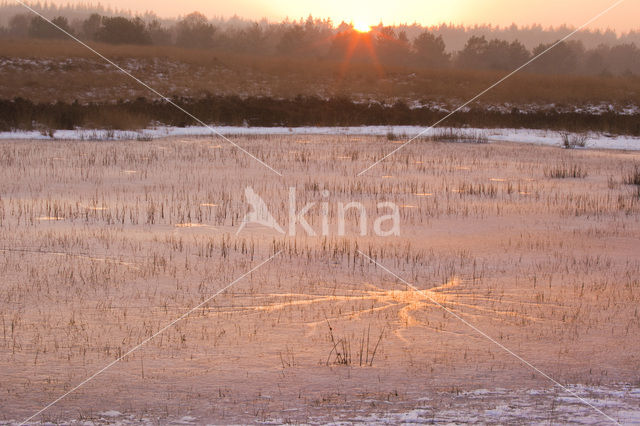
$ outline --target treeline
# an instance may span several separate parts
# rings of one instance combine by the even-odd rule
[[[485,24],[465,25],[443,23],[426,27],[416,23],[400,24],[395,26],[396,31],[404,31],[410,40],[427,30],[437,36],[442,36],[450,53],[461,50],[468,39],[474,36],[511,41],[520,40],[530,51],[541,43],[548,44],[563,37],[574,29],[564,25],[556,27],[544,27],[538,24],[524,26],[510,25],[505,27]],[[158,21],[167,28],[173,27],[182,18],[159,18],[150,10],[135,16],[131,11],[114,9],[100,4],[80,3],[60,3],[35,1],[27,3],[35,10],[47,17],[65,16],[73,29],[79,29],[81,22],[92,14],[111,17],[120,16],[131,18],[139,16],[146,22]],[[572,39],[582,41],[586,48],[591,49],[603,44],[610,45],[635,43],[640,46],[640,26],[638,30],[618,33],[612,29],[584,29],[575,34]],[[258,22],[234,16],[229,18],[215,17],[209,20],[218,29],[224,31],[230,28],[250,27],[257,24],[262,27],[281,27],[303,23],[304,21],[271,22],[263,19]],[[0,0],[0,27],[8,27],[8,22],[13,16],[25,13],[24,7],[12,0]],[[336,30],[333,22],[331,27]]]
[[[208,96],[201,98],[175,98],[173,101],[205,122],[215,125],[248,126],[283,126],[287,127],[308,126],[410,125],[429,126],[444,116],[446,112],[426,107],[410,108],[405,102],[398,102],[392,105],[358,103],[345,98],[322,99],[317,97],[298,97],[291,99],[278,99],[263,97],[242,98],[235,96]],[[19,98],[13,100],[0,100],[0,131],[29,130],[39,130],[44,134],[49,134],[51,129],[99,128],[121,130],[137,130],[155,125],[162,125],[182,127],[199,124],[168,103],[140,98],[133,101],[121,101],[117,103],[92,104],[68,103],[37,103]],[[491,111],[480,107],[475,107],[468,110],[459,112],[447,120],[447,126],[466,126],[482,128],[523,128],[556,130],[609,132],[615,134],[640,135],[640,114],[622,115],[612,112],[599,114],[580,112],[563,112],[555,110],[531,112],[515,108],[508,112]]]
[[[362,62],[374,65],[487,70],[512,70],[551,46],[553,42],[541,43],[530,50],[518,40],[509,41],[473,35],[459,51],[451,52],[447,47],[443,36],[424,29],[412,37],[401,27],[377,26],[368,33],[356,32],[352,26],[344,23],[335,28],[331,21],[309,18],[305,21],[290,23],[216,26],[200,13],[195,12],[168,26],[156,19],[146,20],[138,17],[90,15],[87,19],[70,22],[63,16],[53,17],[53,22],[61,29],[84,40],[111,44],[174,45],[186,48],[196,48],[250,55],[326,59],[338,61]],[[612,45],[604,44],[589,49],[580,41],[568,41],[561,44],[529,67],[528,71],[547,74],[620,75],[627,74],[640,75],[640,49],[633,43]],[[10,19],[7,27],[0,30],[0,36],[15,38],[63,39],[67,36],[42,18],[26,14],[17,14]]]

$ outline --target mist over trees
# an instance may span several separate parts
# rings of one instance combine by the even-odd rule
[[[140,16],[100,8],[101,13],[92,13],[88,7],[36,6],[60,28],[87,41],[115,44],[155,45],[205,49],[247,55],[272,56],[370,63],[376,66],[398,66],[436,68],[453,68],[480,70],[513,70],[546,49],[571,30],[567,28],[545,29],[539,26],[498,28],[483,25],[469,28],[443,25],[426,28],[416,24],[391,27],[380,24],[367,33],[356,32],[350,24],[335,25],[331,21],[309,17],[305,20],[274,23],[263,20],[259,22],[248,21],[238,18],[211,20],[199,12],[193,12],[177,20],[162,20],[150,13]],[[528,67],[525,71],[549,74],[578,74],[601,75],[640,74],[640,33],[632,32],[620,36],[612,31],[583,31],[571,40],[560,44]],[[41,18],[4,2],[0,7],[3,16],[7,17],[6,11],[18,11],[0,23],[0,38],[66,39],[66,35]]]
[[[413,41],[413,47],[416,60],[419,64],[429,68],[443,67],[450,63],[451,58],[451,54],[446,52],[446,46],[442,36],[436,36],[430,32],[426,31],[417,36]]]
[[[48,22],[40,17],[36,17],[31,19],[29,24],[28,35],[34,38],[42,38],[63,39],[68,36]],[[70,32],[72,31],[69,25],[67,18],[59,16],[51,20],[55,25],[65,31]]]
[[[456,63],[460,68],[479,69],[512,70],[522,65],[531,57],[531,53],[527,50],[523,44],[518,41],[509,42],[496,39],[488,40],[483,36],[480,37],[474,36],[469,39],[464,49],[459,52],[456,58]]]
[[[208,48],[212,48],[214,45],[214,35],[216,31],[216,27],[209,23],[205,16],[198,12],[195,12],[188,15],[182,20],[177,23],[175,27],[176,36],[175,44],[181,47]]]
[[[138,44],[142,45],[151,44],[151,36],[144,21],[139,18],[128,19],[123,17],[102,17],[100,25],[94,35],[95,41],[113,44]]]

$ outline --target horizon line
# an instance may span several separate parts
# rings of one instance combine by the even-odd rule
[[[25,1],[29,6],[44,12],[53,9],[62,10],[91,11],[91,9],[101,9],[115,16],[127,15],[133,17],[153,16],[160,20],[177,22],[193,13],[200,13],[210,21],[226,21],[239,20],[248,23],[287,24],[301,24],[311,18],[315,21],[327,22],[331,24],[331,29],[337,29],[343,25],[354,25],[354,19],[348,22],[343,19],[339,22],[328,16],[321,16],[310,13],[305,17],[298,18],[287,16],[280,18],[270,18],[266,16],[259,18],[245,17],[238,13],[230,14],[209,15],[198,10],[194,10],[182,15],[161,15],[154,11],[149,9],[137,11],[130,9],[122,9],[109,5],[105,5],[100,2],[82,2],[75,4],[58,2],[54,0],[45,0],[45,2],[37,1]],[[467,31],[477,29],[488,29],[500,31],[508,30],[514,27],[518,30],[527,30],[539,28],[543,31],[555,31],[563,29],[574,30],[577,26],[566,23],[557,25],[540,23],[518,24],[514,22],[510,24],[497,24],[486,22],[465,23],[461,21],[442,21],[432,24],[425,24],[414,20],[411,24],[407,21],[402,22],[385,23],[381,21],[371,26],[371,28],[390,27],[394,28],[409,27],[418,27],[426,30],[444,27],[463,29]],[[619,30],[610,26],[581,29],[579,33],[604,33],[611,32],[619,36],[634,33],[640,33],[640,24],[636,27],[625,30]],[[0,7],[14,6],[19,7],[13,0],[0,0]]]

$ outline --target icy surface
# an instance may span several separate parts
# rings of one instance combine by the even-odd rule
[[[226,126],[214,127],[194,126],[192,127],[160,127],[138,131],[76,130],[58,130],[53,133],[53,138],[38,131],[0,132],[0,140],[18,139],[25,140],[50,140],[54,139],[63,140],[146,140],[177,136],[203,136],[220,134],[231,137],[238,135],[319,135],[384,136],[392,133],[399,141],[408,140],[417,136],[431,136],[442,129],[429,129],[417,126],[374,126],[340,127],[239,127]],[[560,136],[557,131],[522,129],[484,129],[464,128],[463,132],[480,132],[486,135],[490,141],[502,141],[557,146],[561,144]],[[607,134],[591,133],[587,141],[587,148],[602,149],[633,150],[640,150],[640,137],[611,135]]]
[[[123,414],[118,411],[114,410],[109,410],[99,413],[101,416],[108,417],[118,417],[122,415]]]

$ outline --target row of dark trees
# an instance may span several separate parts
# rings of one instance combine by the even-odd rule
[[[301,58],[326,58],[341,61],[348,57],[351,62],[376,62],[388,66],[416,66],[434,68],[452,67],[467,69],[512,70],[549,48],[552,43],[540,44],[531,50],[518,41],[508,41],[477,36],[470,37],[463,49],[453,53],[448,52],[443,38],[425,30],[410,40],[405,31],[393,27],[377,26],[369,33],[360,33],[343,23],[335,29],[330,21],[309,18],[304,22],[265,26],[257,23],[240,27],[217,27],[202,14],[195,12],[169,26],[164,26],[157,20],[146,21],[136,17],[90,15],[87,19],[71,25],[64,16],[53,18],[56,28],[42,18],[19,14],[10,19],[8,27],[0,31],[5,37],[60,38],[68,37],[59,29],[87,40],[112,44],[173,45],[188,48],[213,49],[251,55],[283,56]],[[640,74],[640,51],[635,44],[602,45],[588,50],[580,41],[569,41],[560,44],[531,65],[528,70],[541,73],[578,74]]]

